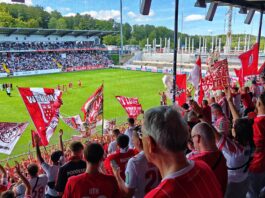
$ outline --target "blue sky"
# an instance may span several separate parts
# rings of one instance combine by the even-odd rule
[[[119,22],[119,5],[120,0],[43,0],[26,0],[26,3],[30,5],[39,5],[43,7],[48,11],[57,10],[65,16],[69,16],[78,13],[85,14],[89,14],[98,19],[106,19],[113,18]],[[225,22],[227,7],[218,7],[214,20],[210,22],[204,20],[204,17],[207,12],[207,9],[194,7],[195,0],[180,0],[179,6],[180,10],[179,15],[179,31],[193,35],[196,34],[213,35],[225,33]],[[174,0],[152,0],[150,16],[143,16],[139,14],[139,9],[140,5],[139,0],[123,0],[123,21],[132,24],[151,24],[157,26],[165,26],[171,29],[174,27]],[[245,25],[244,23],[245,15],[238,14],[238,9],[233,8],[233,12],[232,33],[244,33],[257,35],[258,29],[259,13],[256,13],[251,25]],[[9,2],[12,0],[0,0],[0,2]]]

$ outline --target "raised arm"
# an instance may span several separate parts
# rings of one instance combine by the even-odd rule
[[[18,175],[24,184],[26,188],[25,196],[26,194],[26,196],[30,196],[31,194],[31,186],[28,180],[27,179],[21,172],[19,163],[16,161],[15,160],[16,165],[15,166],[16,171]]]
[[[59,141],[60,149],[64,154],[64,147],[62,138],[63,134],[63,130],[61,128],[59,131]]]
[[[233,103],[231,92],[229,88],[225,88],[225,93],[229,106],[233,119],[233,123],[236,119],[239,119],[240,118],[239,114],[236,109]]]
[[[40,148],[39,145],[40,139],[38,135],[35,135],[34,138],[36,149],[37,158],[40,163],[41,164],[45,162],[41,154]]]
[[[7,174],[5,169],[0,163],[0,171],[2,172],[3,176],[3,178],[6,178],[7,176]]]
[[[126,197],[132,197],[135,191],[133,188],[128,188],[125,183],[120,174],[120,169],[119,167],[115,167],[111,162],[111,165],[113,172],[114,175],[118,184],[120,190],[122,194]]]

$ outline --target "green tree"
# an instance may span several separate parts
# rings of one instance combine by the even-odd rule
[[[39,23],[38,20],[34,19],[29,19],[27,23],[27,27],[30,28],[38,28],[39,27]]]
[[[58,18],[56,25],[56,29],[67,29],[67,24],[65,19],[64,18],[60,18],[59,20]]]
[[[57,19],[53,17],[51,18],[50,19],[48,24],[48,28],[51,29],[56,29],[57,25]]]
[[[14,18],[8,13],[4,12],[0,12],[0,26],[3,27],[12,27],[12,26],[14,23]]]

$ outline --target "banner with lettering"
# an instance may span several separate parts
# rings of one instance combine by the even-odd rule
[[[47,145],[57,126],[59,121],[59,109],[62,104],[61,98],[62,92],[58,90],[54,89],[44,88],[18,88],[18,89],[27,109],[34,124],[41,139],[42,145],[46,146]]]
[[[138,98],[130,98],[123,96],[116,96],[116,98],[120,103],[125,110],[129,117],[132,118],[137,118],[142,112],[142,107],[140,103],[139,102]]]
[[[29,123],[14,123],[4,122],[0,122],[0,153],[3,153],[9,155],[11,154],[13,149],[20,138],[27,127]]]

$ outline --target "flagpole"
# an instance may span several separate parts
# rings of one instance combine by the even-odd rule
[[[257,40],[259,48],[258,46],[258,52],[259,54],[260,45],[261,33],[262,29],[263,15],[263,10],[261,10],[260,15],[259,27],[258,40]]]
[[[102,137],[104,134],[104,81],[102,81],[103,90],[102,93]]]
[[[176,98],[175,100],[176,94],[176,82],[177,66],[177,49],[178,45],[177,41],[178,27],[178,14],[179,0],[175,0],[175,13],[174,30],[174,50],[173,67],[173,83],[172,81],[173,85],[172,88],[173,94],[173,98],[172,99],[174,105],[176,101],[175,102]]]

